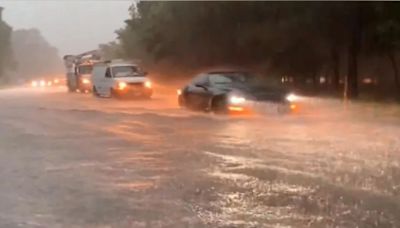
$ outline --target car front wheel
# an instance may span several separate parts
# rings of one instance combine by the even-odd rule
[[[92,92],[95,97],[99,97],[99,92],[98,94],[97,90],[95,86],[92,87]]]
[[[212,97],[211,104],[211,109],[214,113],[219,114],[227,114],[228,112],[227,101],[225,96],[217,96],[213,98]]]

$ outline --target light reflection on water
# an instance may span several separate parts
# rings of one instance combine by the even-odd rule
[[[310,124],[296,121],[282,123],[267,119],[263,122],[255,121],[243,122],[239,121],[228,123],[216,133],[214,152],[204,151],[205,154],[216,159],[217,165],[205,171],[208,175],[232,186],[218,193],[218,200],[213,201],[213,207],[218,209],[216,213],[208,210],[201,211],[207,219],[215,223],[243,227],[256,227],[267,224],[276,227],[282,226],[295,227],[399,227],[399,220],[394,218],[394,214],[400,208],[398,200],[393,201],[392,195],[400,195],[400,170],[398,164],[398,156],[394,153],[399,144],[399,138],[394,142],[392,128],[372,129],[373,126],[350,122],[338,123],[330,121]],[[366,132],[373,132],[380,140],[373,141]]]

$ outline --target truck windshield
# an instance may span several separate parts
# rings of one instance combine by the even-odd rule
[[[125,77],[140,76],[138,67],[134,66],[115,66],[117,67],[113,67],[112,70],[114,77]]]
[[[93,69],[93,66],[91,65],[81,65],[83,66],[79,66],[78,69],[79,74],[91,74]]]

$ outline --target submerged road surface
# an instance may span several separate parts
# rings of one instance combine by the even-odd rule
[[[93,97],[87,94],[68,94],[60,89],[20,89],[0,90],[0,227],[168,227],[172,228],[189,227],[350,227],[400,227],[400,127],[398,119],[384,116],[367,109],[354,113],[344,113],[339,109],[332,108],[323,112],[317,109],[307,115],[242,117],[231,118],[180,110],[172,96],[155,95],[154,99],[146,101],[124,101]]]

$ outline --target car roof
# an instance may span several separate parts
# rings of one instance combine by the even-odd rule
[[[112,63],[108,65],[112,67],[125,66],[133,66],[137,67],[138,65],[137,64],[129,63]]]
[[[127,66],[133,66],[138,67],[138,65],[133,63],[109,63],[102,62],[94,64],[97,66],[105,66],[112,67]]]
[[[242,68],[214,68],[216,69],[212,69],[205,72],[207,74],[216,74],[233,73],[247,73],[251,72],[250,70]]]

